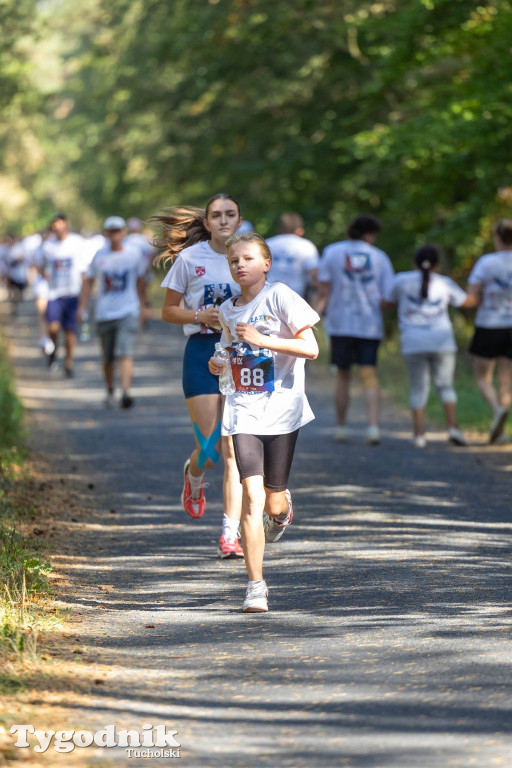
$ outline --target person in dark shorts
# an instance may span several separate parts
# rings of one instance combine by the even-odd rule
[[[265,281],[272,261],[271,251],[263,238],[254,232],[231,237],[225,244],[232,277],[240,286],[241,296],[232,297],[221,305],[219,317],[222,328],[221,346],[231,351],[230,362],[235,391],[227,395],[222,422],[222,434],[232,436],[237,464],[243,489],[241,526],[244,555],[249,580],[243,607],[245,613],[268,611],[268,592],[263,576],[263,561],[265,542],[272,543],[280,539],[293,517],[292,500],[287,484],[299,429],[314,418],[304,391],[304,359],[316,359],[318,347],[312,328],[321,319],[304,299],[282,282],[270,283]],[[225,367],[213,356],[208,366],[213,374],[220,375]]]
[[[160,261],[171,261],[172,265],[161,286],[167,288],[162,314],[165,321],[182,325],[187,340],[183,363],[183,389],[195,439],[194,449],[186,460],[183,469],[183,489],[181,499],[185,511],[191,518],[199,518],[204,514],[206,506],[204,487],[205,469],[213,468],[222,455],[224,463],[223,494],[224,513],[217,554],[222,559],[243,557],[239,531],[242,493],[236,466],[231,437],[221,437],[220,422],[223,404],[218,381],[208,370],[208,360],[214,354],[215,345],[220,339],[219,306],[225,299],[240,291],[231,276],[225,255],[225,241],[235,232],[242,222],[238,203],[231,195],[220,193],[210,198],[204,210],[188,206],[172,208],[163,215],[152,218],[164,226],[159,244],[165,249]]]
[[[468,294],[474,296],[479,304],[475,320],[475,331],[470,347],[470,351],[474,357],[474,368],[477,386],[481,395],[492,411],[493,417],[489,432],[489,442],[492,444],[501,441],[512,402],[512,219],[498,221],[494,231],[494,245],[497,251],[482,256],[473,267],[468,280]],[[498,392],[493,386],[494,370],[497,369]]]
[[[58,338],[61,328],[64,332],[66,353],[65,360],[65,373],[67,377],[73,376],[73,362],[76,343],[77,317],[78,299],[81,289],[83,273],[86,267],[87,254],[84,240],[80,235],[69,232],[69,224],[65,214],[59,213],[54,216],[50,225],[52,235],[41,245],[41,273],[48,281],[48,303],[46,313],[49,336],[54,345],[54,351],[47,357],[51,369],[57,365]]]
[[[359,365],[368,420],[366,443],[375,445],[380,442],[379,418],[380,412],[380,393],[376,369],[378,348],[383,335],[381,301],[391,288],[394,272],[388,256],[374,245],[380,226],[377,219],[370,215],[360,215],[353,220],[348,228],[348,239],[328,246],[323,252],[318,273],[318,294],[316,308],[320,315],[326,314],[325,328],[331,339],[331,360],[337,371],[335,394],[335,405],[338,425],[334,432],[334,439],[344,443],[349,437],[346,419],[350,396],[351,369],[353,364]]]
[[[107,244],[96,253],[86,273],[81,295],[78,316],[80,322],[85,318],[94,282],[99,280],[99,291],[95,306],[95,318],[103,356],[103,369],[107,391],[105,399],[105,407],[112,408],[115,403],[115,361],[119,359],[120,379],[122,394],[120,405],[124,410],[133,406],[134,401],[130,392],[133,374],[133,360],[139,325],[140,306],[144,306],[146,261],[138,246],[123,241],[126,233],[126,224],[124,218],[117,216],[110,216],[105,220],[103,229]]]

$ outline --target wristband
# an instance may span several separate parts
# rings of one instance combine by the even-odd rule
[[[195,310],[194,321],[196,324],[199,323],[198,314],[200,310],[198,309]]]

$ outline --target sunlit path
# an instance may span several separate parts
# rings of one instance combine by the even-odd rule
[[[508,448],[488,448],[476,438],[468,450],[450,447],[440,431],[422,452],[410,448],[408,417],[385,405],[381,447],[363,445],[363,416],[354,409],[355,437],[348,446],[332,442],[331,378],[318,366],[310,365],[310,400],[318,419],[302,431],[291,479],[296,517],[280,543],[267,549],[266,576],[270,589],[268,616],[244,615],[240,612],[246,579],[243,563],[215,559],[221,510],[220,469],[211,473],[206,517],[195,522],[187,518],[180,505],[182,465],[191,443],[191,432],[180,386],[182,334],[156,320],[141,337],[135,368],[133,411],[104,410],[99,354],[94,340],[78,347],[75,380],[51,376],[38,352],[29,303],[8,329],[19,385],[33,424],[32,446],[48,456],[56,478],[80,488],[81,508],[62,522],[70,534],[65,547],[54,555],[54,562],[68,582],[61,599],[74,610],[85,660],[112,667],[106,683],[70,708],[69,720],[98,729],[108,723],[135,728],[146,722],[169,724],[181,744],[181,763],[185,768],[278,766],[284,768],[453,768],[509,766],[512,756],[510,666],[511,654],[510,564],[511,558],[510,478],[512,453]],[[120,750],[97,750],[87,755],[87,765],[137,765]]]

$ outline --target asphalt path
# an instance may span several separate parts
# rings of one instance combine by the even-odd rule
[[[512,766],[510,597],[512,452],[507,448],[490,448],[477,436],[466,450],[447,445],[444,432],[433,433],[425,451],[411,448],[408,416],[385,400],[382,445],[364,446],[362,413],[357,403],[352,411],[353,439],[345,446],[332,441],[332,377],[319,363],[308,364],[308,394],[317,419],[301,431],[290,483],[294,500],[295,520],[279,543],[267,546],[264,572],[270,589],[268,614],[245,615],[240,611],[247,581],[243,561],[218,561],[216,551],[222,512],[220,467],[208,474],[207,513],[200,521],[187,518],[180,505],[183,463],[193,444],[181,383],[182,330],[155,320],[141,336],[137,355],[133,409],[105,411],[97,341],[79,344],[74,380],[50,375],[39,353],[32,305],[26,301],[18,319],[6,325],[20,393],[32,418],[32,448],[45,454],[56,476],[80,489],[81,510],[61,523],[68,527],[68,542],[53,558],[59,573],[70,580],[59,598],[81,616],[80,635],[85,661],[109,667],[108,681],[70,712],[70,718],[94,729],[111,723],[140,729],[142,723],[165,723],[181,744],[180,761],[162,758],[159,763],[189,768],[277,766],[281,768],[432,768]],[[89,749],[84,759],[90,766],[143,764],[120,750]]]

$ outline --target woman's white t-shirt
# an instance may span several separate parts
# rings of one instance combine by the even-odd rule
[[[427,299],[422,299],[421,294],[422,275],[419,269],[397,274],[394,278],[393,285],[386,299],[398,303],[398,314],[402,353],[406,354],[455,352],[457,348],[448,310],[449,306],[461,307],[468,295],[450,278],[433,273],[430,274]]]
[[[231,297],[241,294],[239,286],[233,281],[226,256],[213,250],[208,241],[202,241],[181,251],[178,257],[162,282],[161,286],[183,294],[184,308],[188,310],[201,310],[213,305],[219,306],[223,302]],[[196,333],[218,333],[220,329],[194,323],[184,324],[184,335],[190,336]]]
[[[220,307],[220,317],[222,329],[221,345],[234,348],[231,357],[231,368],[237,391],[227,396],[222,419],[222,435],[240,434],[273,435],[291,433],[315,418],[305,394],[305,359],[271,351],[265,348],[253,347],[237,338],[235,329],[238,322],[251,324],[262,334],[290,340],[299,332],[316,324],[321,318],[302,298],[283,283],[267,284],[249,304],[239,306],[230,299]]]
[[[97,322],[105,322],[131,316],[138,316],[140,311],[140,305],[137,287],[137,280],[145,274],[146,262],[139,248],[125,242],[121,251],[112,251],[109,244],[99,250],[94,257],[87,271],[86,276],[92,279],[99,278],[99,290],[95,306],[95,318]]]
[[[383,335],[383,324],[380,301],[389,292],[394,273],[391,262],[384,252],[365,241],[353,240],[346,240],[327,246],[322,255],[318,272],[318,281],[329,283],[331,287],[325,321],[326,332],[333,336],[348,336],[369,339],[381,339]]]
[[[482,300],[478,308],[475,320],[476,327],[491,328],[512,328],[512,249],[484,255],[478,260],[471,271],[468,282],[471,285],[480,285],[482,289]]]

